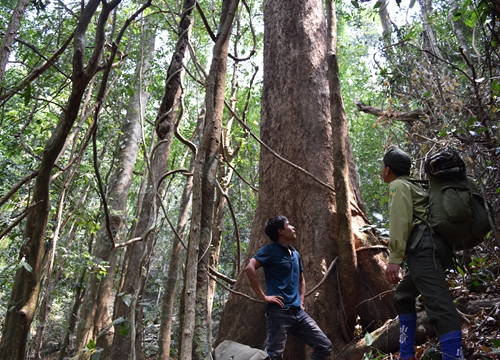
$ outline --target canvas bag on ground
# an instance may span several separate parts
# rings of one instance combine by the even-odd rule
[[[270,359],[265,351],[253,348],[249,346],[245,345],[229,340],[225,340],[217,346],[217,347],[214,351],[214,360],[259,360]]]

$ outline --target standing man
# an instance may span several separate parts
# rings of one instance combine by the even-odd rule
[[[398,359],[405,360],[416,360],[415,355],[414,340],[416,328],[416,314],[415,299],[421,293],[425,299],[425,309],[430,323],[434,328],[439,337],[443,360],[463,359],[462,348],[462,338],[460,318],[452,300],[444,274],[444,270],[452,264],[452,251],[440,237],[431,233],[427,227],[418,219],[424,219],[428,200],[428,196],[420,185],[410,180],[411,158],[401,149],[392,148],[383,157],[382,176],[384,182],[389,184],[390,241],[389,246],[390,254],[386,274],[387,281],[393,284],[398,284],[395,294],[395,306],[398,314],[400,326],[400,354]],[[401,281],[399,276],[400,266],[405,257],[408,270]]]
[[[250,282],[250,286],[260,299],[266,303],[266,321],[267,333],[266,350],[271,360],[283,359],[283,355],[288,335],[292,334],[314,349],[310,359],[327,359],[332,349],[332,344],[316,323],[304,310],[304,299],[306,287],[300,255],[290,244],[297,238],[293,227],[285,216],[276,216],[268,220],[265,228],[265,232],[272,242],[259,250],[250,261],[245,270]],[[260,286],[256,270],[263,266],[266,282],[267,296]]]

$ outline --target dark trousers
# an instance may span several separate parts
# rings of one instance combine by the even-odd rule
[[[461,330],[460,318],[453,302],[444,274],[444,270],[451,265],[452,251],[441,238],[434,234],[432,236],[427,228],[416,246],[412,247],[417,237],[418,232],[413,232],[408,241],[406,253],[406,259],[409,270],[396,288],[395,299],[395,304],[398,314],[416,313],[415,300],[419,294],[423,294],[425,308],[429,321],[439,336],[457,330]]]
[[[325,359],[329,356],[332,349],[332,343],[328,338],[321,330],[314,320],[302,309],[291,308],[287,309],[267,309],[266,314],[267,338],[266,350],[271,360],[276,360],[283,359],[283,355],[288,335],[292,334],[314,349],[310,359],[320,360]]]

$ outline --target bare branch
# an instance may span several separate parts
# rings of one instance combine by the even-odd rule
[[[415,110],[407,112],[403,112],[395,110],[386,110],[377,108],[367,105],[363,104],[359,101],[355,100],[354,103],[358,108],[358,110],[379,117],[388,119],[408,122],[419,121],[425,124],[429,122],[422,120],[425,119],[426,112],[422,109]]]
[[[38,201],[38,202],[31,205],[27,208],[24,211],[16,220],[3,231],[0,234],[0,239],[8,233],[28,215],[32,209],[40,203],[43,201]]]
[[[0,206],[2,206],[17,190],[27,182],[29,181],[38,175],[38,170],[27,175],[23,178],[8,191],[0,200]]]
[[[236,280],[229,277],[219,272],[212,267],[210,265],[209,269],[210,273],[219,278],[223,280],[232,285],[236,284]]]

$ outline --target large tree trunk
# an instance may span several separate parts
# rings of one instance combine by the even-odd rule
[[[262,246],[269,242],[263,232],[264,225],[270,217],[279,214],[285,215],[296,228],[297,234],[296,246],[302,257],[307,286],[309,290],[324,278],[326,270],[337,256],[343,261],[357,261],[358,273],[345,274],[339,284],[336,268],[330,272],[321,286],[306,299],[306,310],[317,322],[334,344],[334,353],[351,341],[355,315],[360,316],[362,325],[375,327],[395,313],[391,301],[375,297],[390,288],[381,271],[384,258],[379,249],[363,251],[358,250],[364,245],[369,245],[374,238],[359,232],[359,228],[367,222],[355,195],[359,190],[348,139],[344,139],[344,162],[351,171],[342,175],[350,178],[345,183],[350,214],[353,236],[342,245],[348,252],[339,253],[338,218],[348,222],[349,213],[337,218],[334,185],[333,131],[346,135],[341,105],[331,111],[340,117],[336,125],[344,128],[332,128],[330,113],[330,95],[328,82],[327,43],[326,23],[321,2],[313,0],[266,1],[264,11],[265,26],[264,49],[264,77],[261,122],[261,140],[283,157],[306,170],[308,174],[282,161],[266,149],[261,150],[259,172],[259,201],[251,233],[251,241],[245,263]],[[216,344],[228,339],[251,345],[263,345],[266,337],[264,313],[264,304],[231,294],[225,308]],[[305,359],[310,352],[303,343],[290,337],[285,354],[286,359]],[[240,274],[234,289],[255,297],[244,274]],[[346,281],[357,285],[357,293],[349,295]],[[353,296],[357,297],[355,301],[347,304],[342,301]],[[355,268],[355,264],[341,264],[341,267]],[[347,306],[356,309],[350,313],[345,311]],[[361,299],[367,300],[357,307],[352,304],[360,304]],[[357,257],[352,251],[357,248]]]
[[[356,302],[358,291],[358,276],[357,257],[352,230],[352,221],[350,201],[349,164],[348,158],[350,146],[347,122],[340,87],[340,77],[337,59],[337,51],[336,20],[334,2],[327,2],[328,10],[328,22],[329,26],[327,30],[328,66],[328,72],[330,96],[330,104],[334,161],[334,177],[338,232],[339,254],[338,268],[339,282],[342,290],[340,294],[342,304],[351,304]],[[350,339],[350,331],[356,324],[356,308],[351,306],[340,306],[344,311],[339,312],[344,339]]]
[[[72,80],[72,90],[64,111],[61,115],[60,119],[45,147],[36,180],[33,198],[33,204],[37,204],[29,214],[25,234],[25,242],[20,252],[20,259],[24,258],[31,268],[30,272],[24,266],[17,271],[9,304],[14,310],[7,312],[0,345],[0,359],[24,359],[26,339],[37,305],[42,273],[42,264],[45,247],[44,243],[47,221],[50,208],[50,187],[51,173],[79,111],[81,101],[87,85],[94,75],[99,64],[104,46],[104,26],[111,11],[119,4],[119,0],[105,4],[100,15],[94,50],[89,63],[85,66],[86,31],[101,1],[96,0],[90,0],[83,10],[75,32]]]

